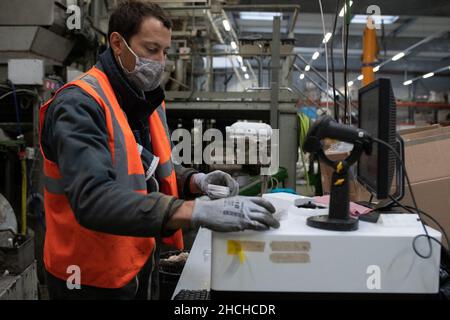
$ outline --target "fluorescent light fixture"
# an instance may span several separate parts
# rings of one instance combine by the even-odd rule
[[[244,77],[247,81],[250,77],[248,73],[245,73],[244,76]]]
[[[378,72],[380,69],[380,65],[377,66],[373,68],[373,72]]]
[[[403,85],[407,86],[408,85],[412,84],[413,81],[412,80],[408,80],[404,82],[403,81]]]
[[[240,13],[240,19],[243,20],[259,20],[272,21],[274,17],[278,16],[282,17],[282,13],[280,12],[260,12],[254,11],[256,12],[250,11],[244,11]]]
[[[428,73],[424,75],[423,76],[424,79],[429,78],[434,76],[434,74],[435,73],[431,72],[429,73]]]
[[[312,59],[313,60],[317,60],[320,55],[321,54],[317,51],[313,54]]]
[[[348,87],[350,87],[355,83],[352,81],[350,81],[347,83]]]
[[[228,20],[226,19],[224,19],[223,22],[224,29],[229,32],[231,30],[231,26]]]
[[[325,34],[323,41],[323,43],[327,43],[330,39],[332,35],[332,34],[333,33],[329,32]]]
[[[309,71],[311,67],[309,66],[311,65],[307,65],[304,70],[307,72]]]
[[[241,56],[237,56],[237,58],[236,58],[240,65],[243,65],[243,58]]]
[[[242,68],[241,68],[243,72],[247,72],[247,67],[246,66],[242,66]]]
[[[305,76],[302,72],[302,75],[301,73],[299,77],[302,81],[303,80]]]
[[[405,53],[403,52],[401,52],[397,54],[393,57],[392,56],[392,61],[396,61],[404,57],[405,55]]]
[[[357,80],[359,80],[360,81],[364,79],[364,76],[363,75],[359,75],[357,78]]]
[[[231,48],[235,50],[236,48],[237,50],[237,45],[235,41],[231,41],[230,46],[231,44]]]
[[[398,20],[399,16],[379,15],[370,15],[374,24],[379,25],[383,24],[381,23],[388,24],[392,24],[396,21]],[[354,15],[351,21],[351,23],[360,24],[366,24],[368,20],[369,15],[361,15],[357,14],[355,15]],[[342,15],[343,17],[343,13],[342,11]]]
[[[339,13],[339,17],[343,17],[344,15],[344,8],[346,12],[347,11],[349,10],[346,8],[346,4],[345,4]],[[349,6],[351,7],[353,3],[353,1],[349,1]]]

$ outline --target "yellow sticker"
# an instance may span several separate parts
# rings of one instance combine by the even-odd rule
[[[227,243],[227,254],[230,255],[238,255],[240,260],[241,265],[245,260],[245,256],[244,251],[251,252],[264,252],[265,244],[265,242],[261,241],[246,241],[228,240]]]

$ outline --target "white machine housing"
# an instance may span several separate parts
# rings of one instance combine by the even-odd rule
[[[378,223],[372,223],[360,221],[358,230],[349,232],[326,231],[307,226],[306,220],[310,215],[327,214],[328,209],[301,209],[294,206],[286,206],[288,200],[295,202],[296,196],[286,196],[286,194],[272,194],[262,196],[273,203],[280,218],[280,228],[262,232],[249,231],[230,233],[212,232],[211,269],[211,290],[222,292],[230,291],[237,292],[338,293],[437,294],[439,286],[440,246],[432,240],[432,255],[428,260],[420,257],[413,251],[413,239],[424,232],[416,214],[381,214]],[[423,256],[429,252],[428,242],[424,236],[416,240],[416,248]],[[428,227],[429,235],[441,241],[441,234],[437,231]]]

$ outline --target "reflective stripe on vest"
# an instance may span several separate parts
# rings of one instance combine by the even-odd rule
[[[106,288],[117,288],[122,287],[131,281],[142,268],[153,251],[155,240],[150,238],[119,236],[98,232],[84,228],[77,222],[68,200],[64,192],[64,185],[57,164],[47,159],[41,148],[44,159],[44,173],[45,177],[44,200],[46,215],[47,228],[44,252],[44,260],[46,268],[53,275],[64,280],[68,278],[67,268],[74,264],[81,269],[81,284]],[[81,77],[60,89],[61,90],[69,86],[77,86],[90,95],[104,110],[106,123],[109,148],[113,165],[116,172],[116,181],[127,188],[143,194],[147,193],[144,173],[141,159],[136,146],[136,142],[123,112],[118,103],[111,86],[105,74],[101,71],[94,67]],[[182,238],[181,231],[177,231],[171,238],[164,238],[163,242],[182,248]],[[54,97],[41,108],[39,117],[40,123],[39,137],[41,137],[46,111]],[[166,190],[177,190],[176,181],[171,178],[174,174],[173,169],[170,177],[162,179]],[[165,129],[165,124],[154,122],[155,130],[160,133]],[[170,145],[163,152],[164,156],[171,153]],[[177,197],[178,193],[166,192]],[[154,131],[151,126],[150,135]],[[172,184],[167,189],[167,183]],[[163,139],[167,139],[165,132]],[[167,169],[164,165],[163,172]]]

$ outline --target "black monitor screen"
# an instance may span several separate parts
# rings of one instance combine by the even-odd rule
[[[373,137],[378,137],[378,109],[379,97],[378,90],[371,90],[361,96],[361,105],[364,106],[360,111],[359,115],[360,127],[367,131]],[[365,177],[366,184],[371,185],[373,189],[376,189],[377,184],[378,166],[378,144],[373,144],[371,156],[364,153],[363,154],[360,159],[359,166],[359,175]]]
[[[359,90],[359,127],[365,130],[373,137],[384,141],[395,148],[396,146],[396,105],[391,83],[389,79],[379,79],[364,87]],[[373,143],[371,155],[363,154],[358,163],[358,181],[364,185],[377,199],[385,199],[389,196],[396,165],[396,161],[394,153],[385,146],[381,146],[377,143]]]

